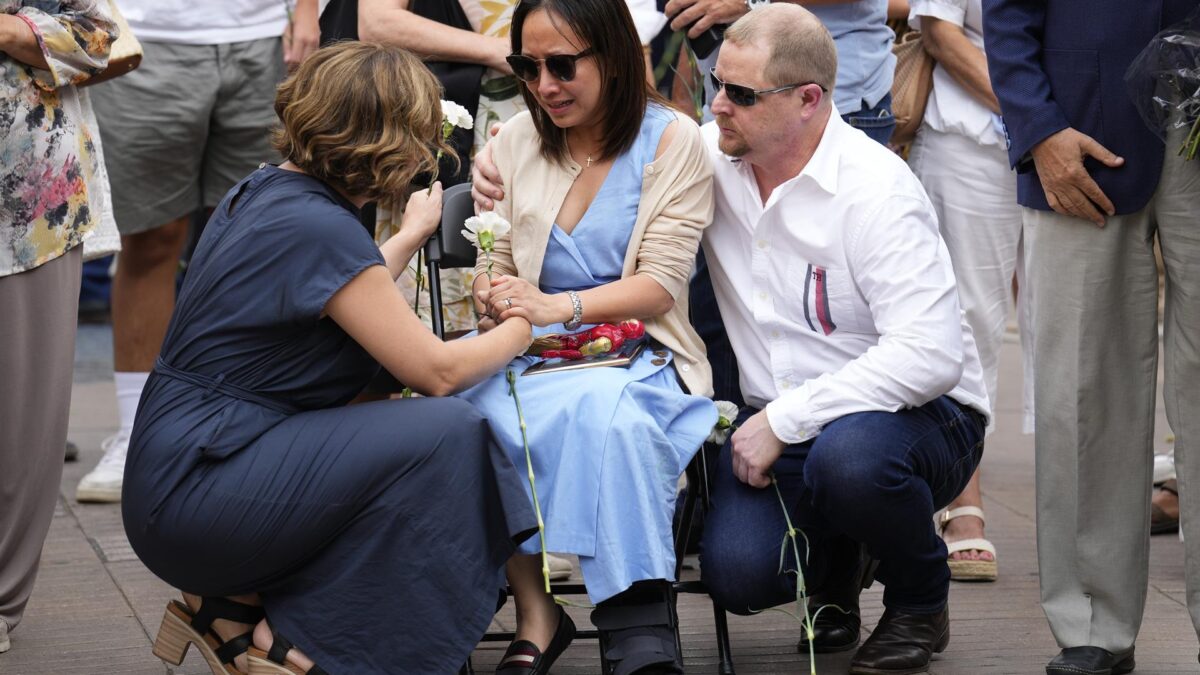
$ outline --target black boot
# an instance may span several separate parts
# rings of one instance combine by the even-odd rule
[[[590,617],[599,631],[604,675],[683,675],[683,668],[673,585],[664,580],[636,582],[631,588],[599,604]]]
[[[907,614],[886,609],[877,626],[852,660],[849,671],[850,675],[903,675],[926,672],[932,655],[944,651],[949,642],[949,616],[948,607],[936,614]]]

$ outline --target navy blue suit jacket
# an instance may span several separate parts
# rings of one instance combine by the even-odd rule
[[[1157,187],[1164,154],[1163,144],[1138,116],[1123,79],[1129,64],[1159,31],[1183,20],[1200,0],[983,0],[985,49],[992,82],[1009,135],[1009,160],[1018,170],[1018,202],[1025,207],[1050,210],[1029,154],[1032,147],[1057,131],[1071,127],[1093,138],[1126,161],[1123,166],[1112,170],[1089,158],[1084,164],[1121,215],[1135,212],[1145,207]]]

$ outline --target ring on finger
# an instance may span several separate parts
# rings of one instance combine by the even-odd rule
[[[507,308],[510,309],[512,308],[512,299],[507,297],[504,301],[506,305]]]

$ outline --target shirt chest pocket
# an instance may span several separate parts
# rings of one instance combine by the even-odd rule
[[[828,336],[838,332],[870,332],[871,322],[865,306],[859,308],[858,296],[853,280],[846,268],[819,265],[797,260],[791,267],[790,282],[783,305],[790,321],[814,332]]]

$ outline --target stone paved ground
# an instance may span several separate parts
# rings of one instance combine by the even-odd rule
[[[192,651],[181,668],[168,668],[151,654],[150,647],[165,604],[175,594],[141,565],[129,548],[122,531],[118,505],[79,505],[72,500],[75,482],[100,458],[100,442],[114,429],[115,407],[111,378],[110,335],[106,326],[84,326],[80,331],[70,436],[82,449],[80,461],[66,466],[59,506],[46,545],[37,586],[24,622],[13,635],[13,650],[0,657],[0,675],[86,675],[139,673],[204,675],[210,671]],[[949,649],[934,661],[930,672],[938,675],[986,673],[1038,674],[1057,650],[1039,609],[1034,534],[1033,460],[1031,438],[1019,435],[1019,352],[1011,343],[1006,347],[997,432],[989,439],[985,460],[985,497],[990,537],[999,549],[1001,580],[991,584],[954,584],[951,593],[953,637]],[[1173,536],[1158,536],[1152,542],[1151,588],[1138,648],[1138,674],[1197,672],[1197,642],[1184,605],[1181,544]],[[793,650],[798,631],[791,619],[773,612],[753,617],[729,617],[737,673],[808,673],[807,662]],[[710,607],[704,597],[684,596],[679,604],[688,673],[715,673],[716,656]],[[569,649],[554,672],[564,675],[590,675],[600,670],[595,642],[579,641]],[[479,672],[490,672],[504,646],[492,643],[478,649],[473,660]],[[868,630],[881,614],[879,586],[864,593],[864,617]],[[848,655],[818,658],[819,673],[845,673]],[[511,626],[511,606],[497,617],[498,626]],[[1159,444],[1164,444],[1165,421],[1160,419]],[[577,623],[586,621],[586,611],[575,612]]]

